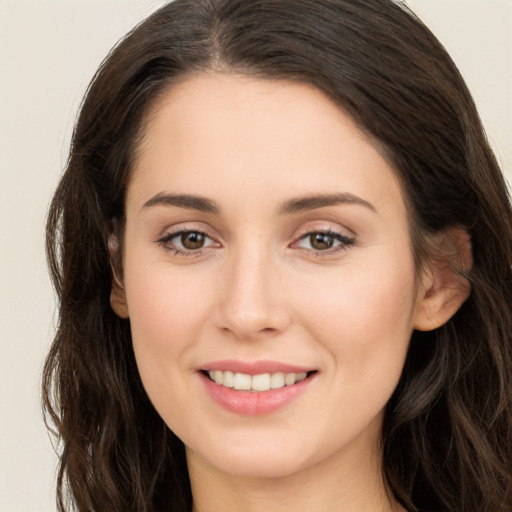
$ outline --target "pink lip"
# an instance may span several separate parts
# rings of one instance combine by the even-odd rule
[[[290,373],[306,373],[314,370],[314,368],[308,368],[281,362],[267,360],[253,361],[254,362],[231,360],[222,360],[205,364],[201,366],[200,370],[208,371],[212,370],[227,371],[231,371],[234,373],[242,373],[250,375],[255,375],[267,373],[275,373],[279,372]]]
[[[204,374],[204,370],[218,370],[238,372],[252,375],[281,372],[290,373],[304,373],[312,370],[302,367],[270,361],[247,362],[233,361],[217,361],[203,367],[198,373],[210,397],[218,404],[227,410],[234,413],[249,416],[260,416],[272,413],[286,406],[305,391],[316,377],[316,373],[310,375],[304,380],[295,384],[276,389],[271,389],[267,391],[258,392],[235,390],[215,383]]]

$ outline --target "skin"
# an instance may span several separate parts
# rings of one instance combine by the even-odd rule
[[[432,329],[448,320],[466,296],[446,268],[431,268],[418,279],[410,244],[408,215],[398,180],[392,168],[346,114],[319,91],[307,85],[265,81],[235,75],[210,73],[191,77],[165,92],[150,113],[127,192],[122,274],[123,282],[113,284],[112,306],[120,316],[130,318],[137,363],[145,389],[163,419],[185,444],[196,511],[220,510],[273,512],[290,510],[375,511],[403,510],[387,493],[381,473],[380,435],[384,408],[399,380],[413,328]],[[279,361],[315,369],[317,373],[300,396],[274,413],[256,417],[237,414],[220,407],[206,392],[198,368],[208,362],[226,359]],[[298,198],[341,193],[361,199],[285,213],[282,206]],[[215,204],[218,213],[159,201],[163,193],[202,196]],[[184,230],[207,234],[204,247],[186,251],[175,234]],[[309,233],[332,232],[333,247],[326,250],[312,244]]]

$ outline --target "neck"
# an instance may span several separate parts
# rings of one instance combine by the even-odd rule
[[[337,457],[323,461],[318,465],[283,476],[269,478],[234,475],[220,471],[199,455],[187,449],[187,458],[194,502],[193,512],[216,512],[220,510],[228,510],[232,512],[295,512],[299,510],[321,510],[325,512],[358,512],[362,510],[376,512],[406,512],[392,496],[382,476],[380,454],[376,449],[367,454],[368,458],[352,457],[348,454],[341,460]]]

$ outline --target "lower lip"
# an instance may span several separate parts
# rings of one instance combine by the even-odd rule
[[[280,388],[259,392],[253,392],[233,389],[217,384],[201,373],[199,373],[209,394],[214,401],[229,411],[235,413],[248,416],[260,416],[272,413],[286,406],[306,390],[316,374],[312,374],[302,381],[298,383]]]

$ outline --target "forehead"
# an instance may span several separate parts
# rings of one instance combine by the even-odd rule
[[[155,194],[172,188],[192,190],[201,195],[209,196],[219,190],[222,184],[228,185],[247,201],[258,196],[326,193],[349,187],[351,193],[371,196],[377,203],[388,196],[401,202],[401,191],[394,171],[379,152],[377,146],[358,128],[350,117],[321,91],[310,85],[295,82],[262,80],[240,75],[212,73],[190,77],[166,90],[153,105],[147,117],[129,189],[136,189],[143,195]]]

